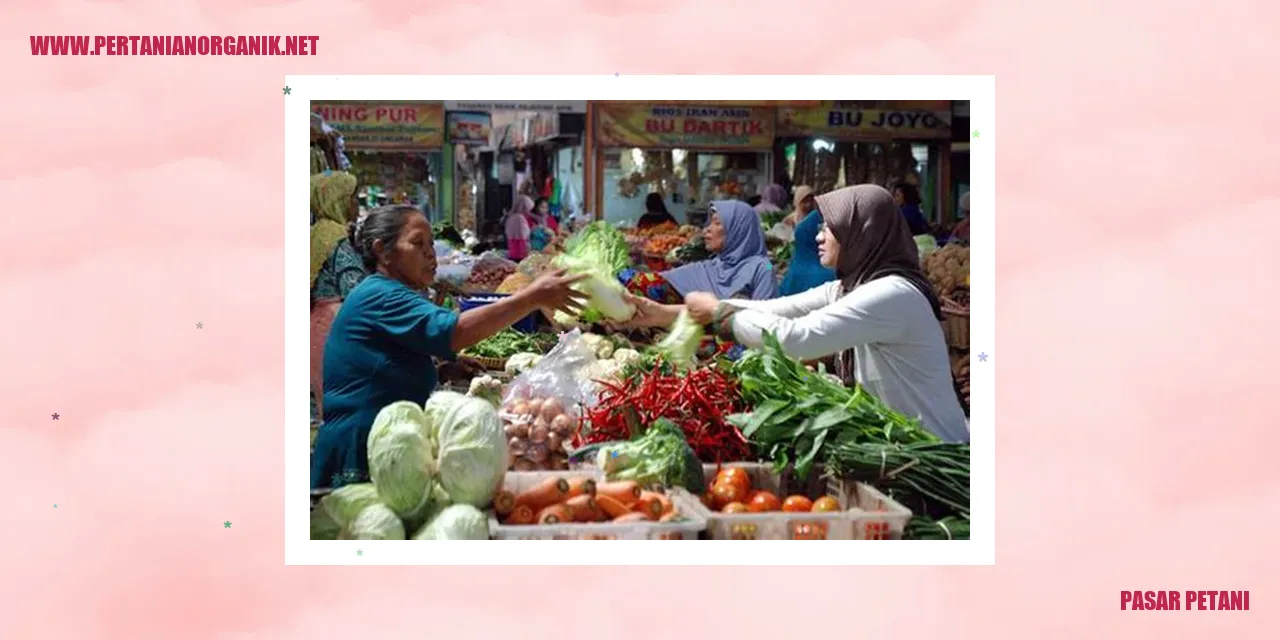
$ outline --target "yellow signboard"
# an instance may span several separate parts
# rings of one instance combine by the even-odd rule
[[[775,129],[775,109],[766,107],[619,103],[597,105],[596,116],[597,141],[603,147],[640,147],[718,150],[741,149],[767,149],[772,146]]]
[[[354,150],[412,151],[441,148],[444,142],[444,110],[442,102],[336,102],[332,103],[314,103],[311,109],[342,134],[345,148]]]
[[[831,101],[815,108],[780,107],[777,111],[777,127],[779,136],[821,137],[839,140],[875,139],[950,139],[950,114],[945,111],[922,110],[905,108],[859,108],[856,103]]]

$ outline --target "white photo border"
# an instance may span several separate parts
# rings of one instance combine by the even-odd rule
[[[310,251],[303,210],[309,208],[309,134],[311,101],[364,100],[631,100],[648,102],[696,100],[782,100],[763,88],[786,86],[789,100],[969,100],[972,132],[970,191],[975,193],[981,215],[972,226],[971,281],[971,341],[975,355],[971,374],[972,504],[971,539],[967,541],[829,541],[821,545],[790,541],[753,541],[760,548],[749,557],[754,565],[990,565],[995,563],[994,340],[994,147],[995,76],[397,76],[379,75],[345,76],[293,75],[285,77],[285,280],[285,564],[299,565],[744,565],[740,542],[720,541],[680,544],[669,541],[495,541],[313,541],[309,539],[309,443],[300,430],[309,409],[302,401],[309,387],[308,291],[301,287]],[[535,552],[531,545],[554,544],[555,551]],[[975,354],[988,354],[984,363]]]

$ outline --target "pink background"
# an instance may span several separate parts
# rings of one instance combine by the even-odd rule
[[[1126,638],[1147,631],[1168,638],[1275,637],[1280,471],[1274,409],[1277,300],[1266,257],[1280,234],[1275,55],[1280,9],[1266,2],[1070,3],[899,3],[575,2],[389,3],[210,1],[98,2],[9,0],[0,5],[2,56],[0,232],[0,488],[0,638],[560,638],[600,634],[633,637],[798,637],[804,632],[877,637]],[[996,73],[999,123],[999,346],[988,366],[998,366],[998,566],[994,568],[722,569],[288,568],[282,565],[282,428],[282,401],[282,86],[285,73],[478,73],[519,72]],[[319,56],[309,58],[36,58],[28,54],[29,34],[319,34]],[[1120,589],[1252,589],[1252,612],[1118,612]]]

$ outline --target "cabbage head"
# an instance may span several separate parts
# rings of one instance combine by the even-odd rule
[[[696,356],[698,348],[704,335],[704,330],[686,311],[681,310],[671,328],[670,332],[656,347],[669,363],[678,366],[691,366],[696,364]]]
[[[363,509],[346,530],[344,536],[340,539],[363,540],[403,540],[407,538],[403,524],[397,515],[385,505],[376,503]]]
[[[437,463],[440,483],[454,503],[483,508],[490,504],[507,468],[508,456],[507,443],[502,424],[495,408],[484,400],[463,396],[441,421],[439,435],[439,451]]]
[[[489,540],[488,519],[484,513],[471,505],[457,504],[445,508],[413,536],[413,540]]]
[[[440,428],[446,414],[457,406],[459,402],[466,399],[465,395],[449,391],[436,391],[428,399],[423,408],[425,418],[428,428],[428,434],[434,444],[438,444]]]
[[[363,483],[343,486],[324,496],[311,512],[311,540],[335,540],[343,536],[343,529],[350,525],[365,508],[378,503],[377,491],[372,483]]]
[[[419,512],[429,499],[435,482],[431,440],[426,415],[414,402],[402,401],[385,406],[376,416],[367,441],[369,471],[380,501],[402,518]]]

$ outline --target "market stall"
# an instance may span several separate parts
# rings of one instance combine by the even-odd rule
[[[826,101],[817,105],[788,105],[777,108],[777,146],[792,184],[808,184],[819,193],[857,184],[878,184],[890,189],[901,182],[918,186],[924,200],[926,216],[934,223],[947,223],[952,210],[949,175],[951,127],[951,106],[949,101]]]
[[[361,195],[366,207],[386,203],[401,203],[429,207],[435,222],[440,220],[444,194],[449,191],[446,168],[452,165],[452,149],[445,146],[443,105],[438,102],[389,102],[368,101],[313,103],[312,110],[341,133],[351,162],[350,171],[355,174],[361,186]]]
[[[747,199],[763,190],[772,180],[771,148],[774,138],[774,108],[757,103],[731,102],[714,104],[690,103],[593,102],[590,106],[594,139],[591,201],[598,217],[613,223],[632,224],[644,213],[644,200],[649,193],[661,193],[668,209],[679,222],[697,225],[705,220],[706,207],[713,200],[727,198]]]
[[[969,508],[968,445],[946,443],[861,388],[848,388],[822,370],[791,359],[774,340],[735,358],[705,348],[704,329],[683,313],[663,332],[625,334],[603,330],[600,321],[625,321],[633,312],[615,276],[631,264],[631,247],[623,232],[601,220],[576,233],[561,246],[513,264],[492,253],[474,258],[462,286],[496,285],[493,296],[526,285],[542,270],[563,266],[588,276],[580,285],[589,301],[580,318],[556,317],[561,327],[580,321],[587,329],[553,330],[535,324],[495,335],[462,352],[490,369],[461,387],[438,389],[423,406],[400,401],[381,409],[367,437],[370,482],[336,487],[313,495],[312,539],[833,539],[966,538]]]

